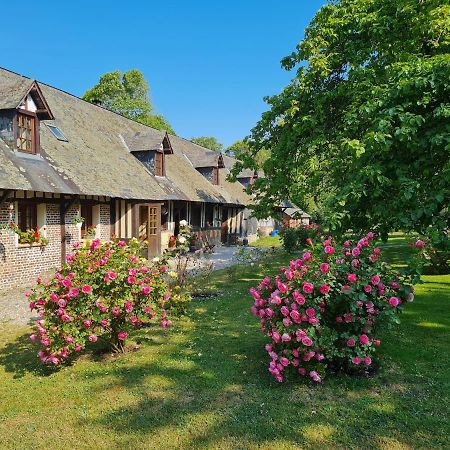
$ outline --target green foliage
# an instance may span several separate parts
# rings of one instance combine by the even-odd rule
[[[196,144],[211,150],[218,151],[222,151],[224,147],[223,144],[218,141],[215,137],[209,136],[203,136],[201,137],[195,137],[191,139],[192,142]]]
[[[165,277],[167,266],[158,262],[151,264],[139,257],[142,249],[140,243],[135,239],[131,239],[127,245],[124,241],[113,241],[103,244],[97,239],[84,247],[74,246],[74,252],[68,255],[67,262],[62,268],[57,270],[49,282],[40,280],[30,295],[30,309],[36,310],[39,316],[36,327],[37,333],[31,335],[32,341],[39,341],[41,348],[39,356],[44,363],[58,364],[72,353],[81,351],[88,342],[96,342],[100,336],[105,338],[114,351],[123,351],[123,344],[131,330],[158,317],[163,328],[172,324],[167,318],[166,310],[170,308],[171,293]]]
[[[101,76],[99,82],[85,93],[82,98],[87,101],[101,106],[138,122],[154,128],[167,131],[172,134],[175,134],[174,130],[165,118],[161,115],[152,113],[153,107],[150,100],[149,87],[142,73],[136,69],[132,69],[121,74],[121,71],[108,72]]]
[[[417,278],[407,273],[403,276],[383,260],[380,247],[376,246],[374,233],[369,233],[357,242],[346,241],[340,245],[335,244],[331,236],[322,243],[315,244],[309,239],[309,249],[298,259],[290,261],[289,267],[282,267],[279,275],[274,278],[266,276],[257,287],[249,290],[255,302],[251,310],[260,320],[260,330],[270,338],[270,343],[265,347],[270,357],[269,372],[281,383],[288,372],[311,378],[318,383],[327,369],[340,370],[350,373],[364,373],[372,364],[377,348],[380,344],[379,333],[391,324],[399,323],[398,314],[406,303],[414,300],[413,287],[409,284]]]
[[[257,152],[253,154],[252,149],[248,141],[249,140],[238,140],[228,147],[225,151],[226,154],[237,159],[238,161],[237,166],[239,170],[243,168],[242,160],[251,159],[254,163],[254,167],[251,167],[256,170],[262,168],[265,162],[270,156],[270,150],[263,148]],[[233,175],[238,173],[233,170]]]
[[[257,266],[252,266],[229,283],[223,270],[214,272],[212,280],[224,290],[220,297],[208,300],[194,300],[188,307],[188,315],[178,320],[170,330],[147,326],[130,335],[130,342],[140,345],[139,352],[131,351],[117,357],[86,355],[60,371],[51,371],[42,366],[35,356],[36,350],[28,338],[28,327],[2,323],[0,334],[1,435],[3,448],[79,448],[81,443],[100,449],[136,447],[160,449],[201,447],[216,448],[424,448],[442,449],[448,447],[449,425],[450,333],[450,276],[426,276],[416,290],[416,298],[402,317],[402,326],[389,329],[382,336],[383,363],[377,375],[369,377],[330,377],[319,387],[296,382],[280,386],[268,378],[263,364],[265,335],[258,334],[256,319],[249,325],[248,290],[263,274]],[[396,261],[409,249],[395,238],[388,252]],[[280,266],[287,264],[288,257],[281,253],[270,260],[271,268],[265,272],[272,274]],[[18,433],[17,421],[26,432]],[[300,425],[290,426],[294,417]]]
[[[390,230],[413,230],[425,234],[432,225],[444,239],[444,231],[449,225],[448,199],[450,195],[450,83],[450,4],[441,1],[391,0],[342,0],[331,2],[322,7],[306,30],[305,38],[282,63],[287,70],[296,69],[295,78],[280,94],[266,99],[270,107],[253,130],[249,142],[253,152],[244,158],[244,166],[255,167],[254,155],[264,148],[270,148],[272,154],[264,164],[265,178],[257,180],[253,188],[256,195],[256,216],[271,214],[275,206],[287,198],[299,205],[314,204],[331,228],[341,232],[350,228],[355,232],[374,228],[385,237]]]
[[[159,114],[150,114],[139,118],[138,122],[143,123],[143,124],[159,130],[166,130],[169,134],[176,135],[176,134],[170,123],[163,116]]]
[[[284,249],[288,252],[293,252],[301,250],[305,248],[308,244],[307,239],[316,240],[321,236],[321,232],[319,228],[315,223],[310,225],[304,225],[294,228],[283,227],[280,231],[280,236],[282,243]]]
[[[38,229],[29,229],[22,231],[17,224],[13,223],[8,223],[10,224],[0,225],[0,230],[4,229],[9,231],[18,235],[18,240],[20,244],[29,244],[30,246],[33,244],[39,244],[43,246],[48,245],[49,241]]]

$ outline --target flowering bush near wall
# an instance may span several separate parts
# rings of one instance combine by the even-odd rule
[[[37,333],[31,335],[31,339],[39,343],[42,347],[38,355],[44,363],[58,364],[72,353],[81,351],[88,342],[95,342],[101,337],[106,338],[114,351],[123,351],[125,341],[131,330],[151,320],[159,320],[162,327],[166,327],[171,324],[166,311],[170,306],[170,291],[164,277],[167,268],[163,262],[150,263],[140,258],[140,243],[136,240],[132,240],[127,244],[123,241],[113,241],[102,244],[97,238],[87,247],[81,248],[75,247],[73,253],[67,256],[67,264],[56,272],[53,278],[47,283],[40,281],[30,295],[30,308],[35,309],[40,317],[37,321]]]
[[[399,322],[397,316],[407,301],[414,300],[413,287],[409,284],[413,278],[401,276],[382,260],[381,249],[375,246],[373,232],[356,242],[345,241],[343,245],[335,245],[331,237],[315,246],[311,241],[310,250],[303,253],[302,258],[290,262],[289,268],[281,268],[281,274],[272,279],[266,276],[259,286],[249,290],[254,299],[253,313],[260,318],[261,329],[272,341],[265,346],[270,358],[269,372],[281,383],[290,372],[320,382],[329,367],[350,372],[361,371],[372,365],[377,348],[381,343],[378,333],[386,325]]]

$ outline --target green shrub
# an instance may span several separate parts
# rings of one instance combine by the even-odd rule
[[[308,239],[313,241],[319,238],[321,234],[321,232],[317,224],[302,225],[294,228],[283,227],[280,232],[280,236],[282,241],[283,248],[289,252],[293,252],[301,250],[305,248],[308,244]]]

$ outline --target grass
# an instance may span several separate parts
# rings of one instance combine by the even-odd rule
[[[39,365],[25,328],[7,327],[0,332],[0,448],[121,448],[162,448],[251,448],[274,449],[307,448],[356,448],[373,449],[448,448],[450,389],[450,276],[427,276],[416,290],[417,298],[404,312],[401,326],[386,332],[383,345],[384,363],[377,375],[367,379],[344,376],[329,378],[321,385],[308,385],[299,381],[278,385],[266,372],[267,357],[263,348],[265,340],[249,310],[251,302],[247,292],[263,275],[263,271],[255,267],[240,274],[231,284],[223,271],[215,273],[212,280],[222,292],[221,297],[193,301],[187,316],[177,321],[176,326],[170,330],[146,329],[134,337],[141,349],[117,357],[86,354],[69,366],[53,372]],[[266,270],[273,271],[288,258],[280,250],[267,264]],[[388,255],[397,258],[405,250],[388,244]]]
[[[282,244],[281,240],[279,236],[274,237],[270,236],[266,236],[262,237],[259,237],[256,241],[251,244],[251,246],[256,247],[280,247]]]

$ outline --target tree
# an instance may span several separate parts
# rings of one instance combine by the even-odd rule
[[[218,151],[222,151],[224,147],[222,143],[221,143],[214,137],[203,136],[201,137],[195,137],[191,139],[192,142],[209,149],[211,150]]]
[[[228,147],[225,151],[226,154],[239,160],[248,156],[252,157],[258,167],[262,167],[264,163],[268,158],[270,154],[269,150],[264,148],[260,150],[254,155],[252,155],[252,151],[250,146],[247,140],[238,140]]]
[[[157,129],[163,129],[174,135],[175,133],[171,126],[163,116],[152,113],[153,107],[150,101],[149,90],[149,86],[142,73],[136,69],[125,71],[122,75],[120,71],[109,72],[101,76],[99,82],[85,93],[82,98],[87,101],[101,106],[136,121]]]
[[[295,79],[279,94],[266,99],[270,107],[252,131],[250,141],[251,153],[243,158],[244,167],[256,167],[254,156],[263,148],[269,148],[271,153],[264,165],[265,177],[257,181],[253,187],[258,203],[255,214],[268,215],[281,200],[288,198],[301,207],[312,201],[323,214],[324,221],[332,228],[342,231],[375,229],[385,237],[389,231],[402,229],[425,233],[438,229],[439,240],[448,242],[450,182],[450,82],[450,4],[437,0],[343,0],[330,2],[320,9],[305,32],[305,38],[291,55],[283,59],[282,64],[286,70],[296,69]]]

